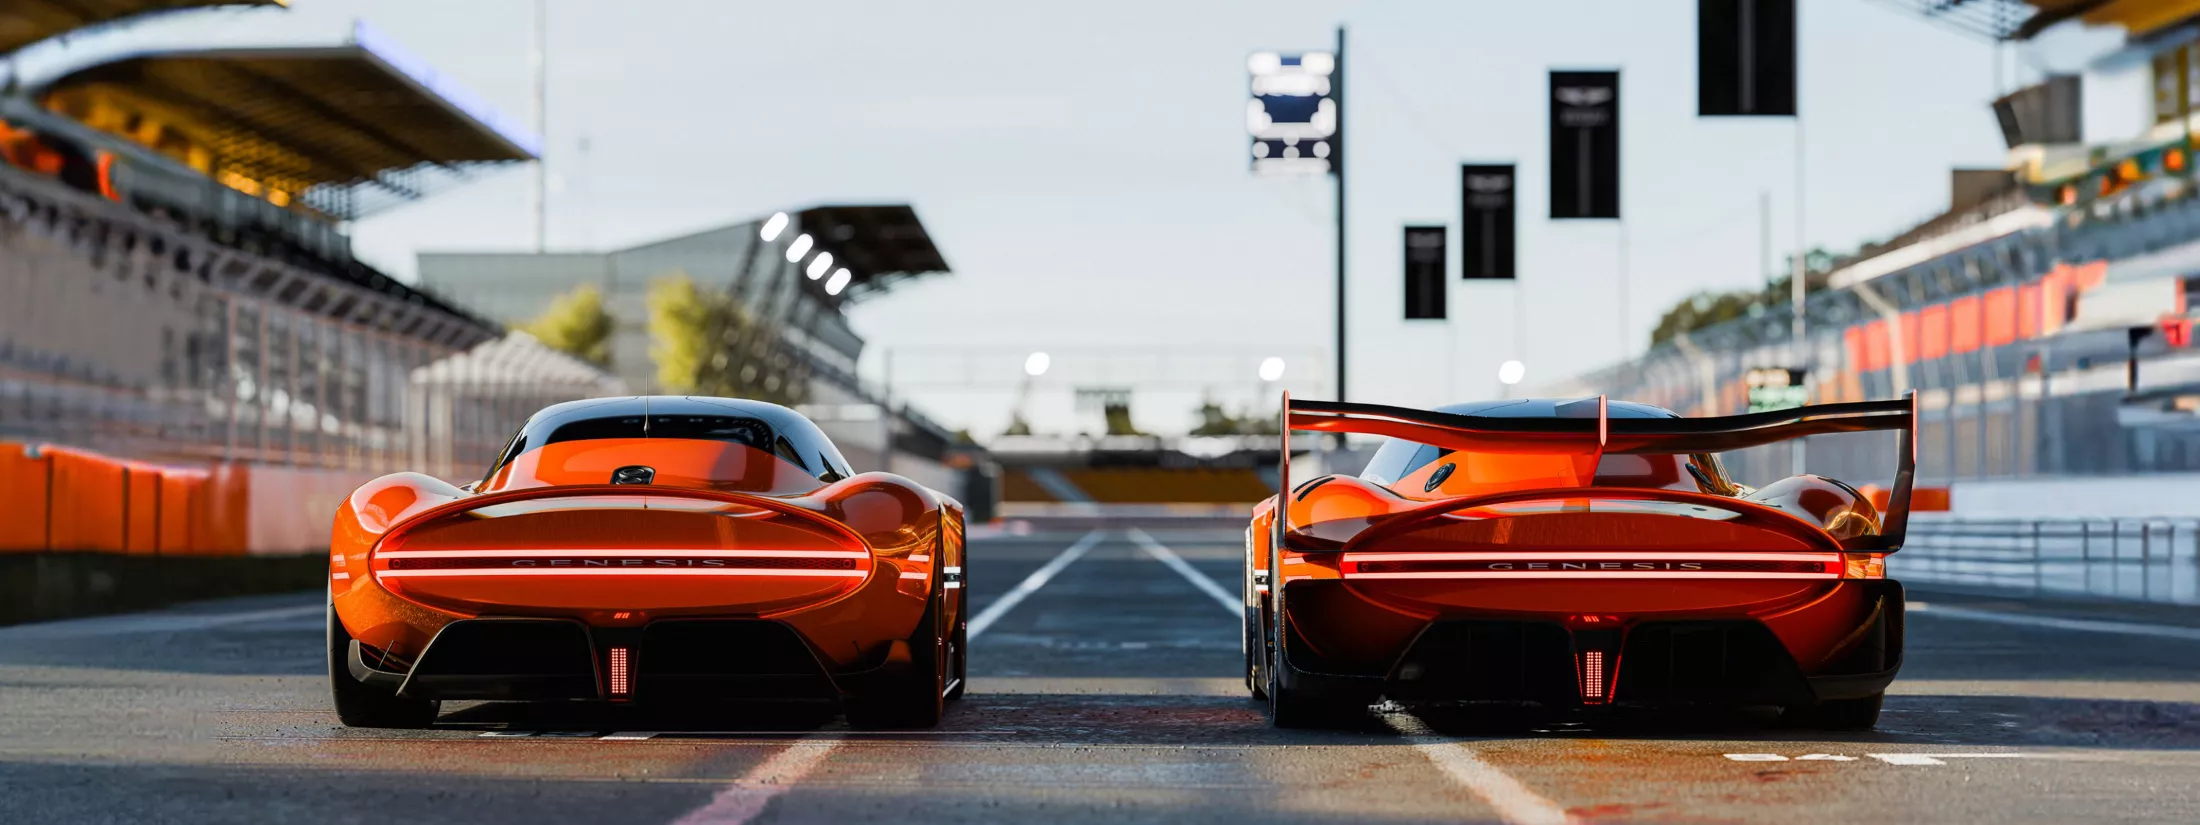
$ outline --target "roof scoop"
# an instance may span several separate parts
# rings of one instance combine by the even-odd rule
[[[611,474],[610,483],[616,485],[647,485],[652,483],[655,473],[654,467],[639,465],[631,465],[618,468]]]

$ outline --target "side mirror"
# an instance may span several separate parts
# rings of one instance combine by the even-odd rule
[[[473,481],[459,486],[458,489],[467,493],[474,493],[479,482],[477,481]]]

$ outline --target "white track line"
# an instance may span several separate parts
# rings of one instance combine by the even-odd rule
[[[1420,720],[1408,714],[1387,715],[1386,722],[1446,775],[1478,797],[1510,825],[1566,825],[1572,821],[1565,809],[1539,794],[1500,769],[1484,761],[1463,744],[1432,735]],[[1129,528],[1130,538],[1148,553],[1182,575],[1235,616],[1242,612],[1242,603],[1211,578],[1202,573],[1140,529]]]
[[[2100,620],[2064,618],[1972,609],[1935,602],[1928,609],[1918,610],[1918,604],[1911,604],[1910,609],[1928,616],[2067,630],[2156,637],[2200,641],[2200,628]]]
[[[672,825],[744,825],[756,819],[773,799],[785,793],[825,761],[840,743],[837,739],[805,738],[778,752],[717,793],[710,802],[675,821]],[[969,622],[968,637],[974,638],[1105,538],[1105,530],[1094,529],[1064,550]]]
[[[971,620],[967,629],[967,638],[977,637],[1019,603],[1042,587],[1062,570],[1083,556],[1105,537],[1106,530],[1095,528],[1072,544],[1043,566],[1028,576],[1014,588],[991,603]]]
[[[1240,596],[1233,595],[1213,579],[1197,569],[1169,548],[1138,527],[1130,527],[1127,532],[1130,539],[1141,547],[1144,552],[1177,573],[1205,594],[1219,603],[1232,615],[1239,615],[1244,609]]]
[[[1565,809],[1534,791],[1498,768],[1482,760],[1470,749],[1459,743],[1429,734],[1419,720],[1409,716],[1394,715],[1386,718],[1389,724],[1446,775],[1471,792],[1495,811],[1502,820],[1510,825],[1566,825],[1572,821]]]
[[[838,744],[834,740],[804,739],[796,742],[757,765],[729,786],[719,791],[710,802],[675,821],[672,825],[742,825],[756,819],[773,799],[791,790],[794,785],[819,766]]]

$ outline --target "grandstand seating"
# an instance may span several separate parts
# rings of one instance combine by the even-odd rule
[[[1062,475],[1097,502],[1104,504],[1159,504],[1182,503],[1224,504],[1257,502],[1274,494],[1274,490],[1252,469],[1233,468],[1100,467],[1062,470]]]
[[[1009,467],[1004,469],[1002,475],[1002,500],[1010,502],[1029,502],[1050,503],[1060,501],[1033,478],[1028,471],[1022,468]]]

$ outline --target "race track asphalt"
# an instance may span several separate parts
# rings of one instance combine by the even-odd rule
[[[1351,732],[1287,732],[1272,730],[1241,687],[1238,617],[1191,578],[1202,574],[1235,594],[1242,536],[1230,529],[1177,527],[1119,524],[974,539],[970,569],[975,611],[1020,592],[973,640],[971,691],[935,732],[856,733],[817,708],[758,706],[701,718],[669,718],[598,706],[450,705],[431,731],[347,730],[329,711],[322,657],[323,595],[314,593],[204,603],[162,612],[0,628],[0,823],[571,823],[1288,822],[1925,822],[1940,823],[2200,822],[2200,632],[2171,614],[2131,615],[2102,607],[2067,620],[2049,607],[1913,591],[1909,660],[1878,732],[1834,735],[1796,730],[1744,713],[1650,720],[1554,721],[1495,738],[1444,734],[1405,714],[1386,714]],[[1087,550],[1035,589],[1017,586],[1080,540]]]

